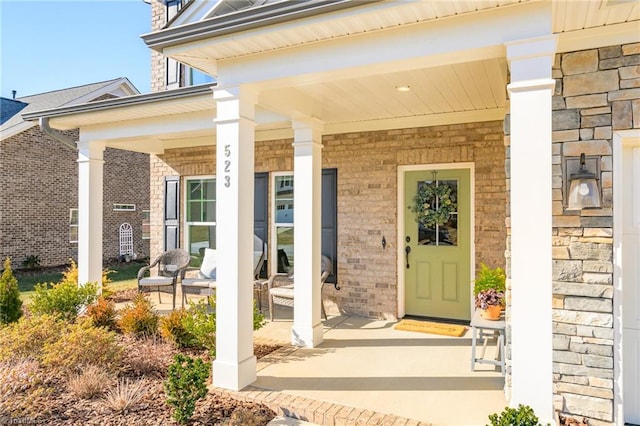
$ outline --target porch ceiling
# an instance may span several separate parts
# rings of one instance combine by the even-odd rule
[[[171,28],[143,36],[149,46],[174,58],[216,76],[219,62],[236,58],[332,40],[354,35],[382,31],[404,26],[451,18],[495,9],[516,8],[525,3],[541,3],[536,0],[482,0],[432,1],[408,0],[403,2],[370,2],[360,6],[300,19],[293,14],[291,20],[274,24],[265,19],[258,22],[236,22],[234,13],[188,24],[194,26],[194,31],[181,37],[169,37],[181,28]],[[640,2],[632,0],[611,0],[569,1],[556,0],[550,1],[552,12],[552,33],[561,34],[640,20]],[[260,7],[254,9],[259,17]],[[208,23],[216,24],[209,29]]]

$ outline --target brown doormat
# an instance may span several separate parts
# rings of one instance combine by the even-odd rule
[[[466,326],[441,323],[422,321],[403,319],[394,326],[394,329],[401,330],[418,332],[441,335],[460,337],[465,334],[467,329]]]

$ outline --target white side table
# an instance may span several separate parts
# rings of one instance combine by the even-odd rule
[[[472,327],[472,349],[471,370],[475,372],[475,364],[478,363],[490,364],[499,366],[503,375],[505,375],[505,321],[503,318],[499,320],[487,320],[481,317],[480,310],[477,309],[474,313],[470,326]],[[496,354],[496,359],[485,359],[485,355],[488,339],[496,337],[497,331]],[[482,350],[479,357],[476,356],[476,347],[477,339],[480,339],[482,344]]]

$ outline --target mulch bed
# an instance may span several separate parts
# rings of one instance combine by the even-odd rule
[[[188,349],[176,349],[171,345],[159,339],[138,340],[121,335],[117,337],[124,348],[123,367],[119,370],[118,379],[133,381],[143,380],[146,391],[144,398],[125,413],[114,412],[105,402],[103,394],[88,400],[80,398],[70,391],[64,377],[47,377],[46,391],[28,404],[33,411],[20,417],[10,416],[0,410],[0,424],[15,424],[20,423],[58,425],[175,425],[179,424],[172,418],[172,408],[166,402],[163,384],[168,366],[172,361],[174,354],[179,352],[189,356],[202,358],[208,364],[212,361],[206,350]],[[199,401],[188,425],[214,425],[253,426],[265,425],[277,415],[265,405],[241,401],[229,396],[208,393],[205,399]],[[282,346],[254,344],[254,354],[261,359]],[[134,289],[116,293],[112,298],[116,301],[126,301],[138,291]]]

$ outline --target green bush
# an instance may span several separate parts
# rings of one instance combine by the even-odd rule
[[[38,255],[30,255],[25,258],[22,263],[24,268],[29,269],[34,269],[39,267],[40,265],[40,260]]]
[[[474,295],[477,296],[479,292],[485,291],[490,289],[494,289],[498,292],[506,292],[506,276],[504,271],[501,267],[494,268],[490,268],[485,264],[481,262],[481,269],[477,272],[474,287]]]
[[[194,335],[185,328],[184,321],[189,314],[185,309],[173,310],[169,315],[160,318],[159,329],[161,336],[166,340],[174,344],[178,348],[192,347],[197,343]]]
[[[94,302],[97,298],[97,284],[90,283],[80,286],[76,283],[64,280],[57,284],[48,284],[44,283],[36,284],[35,289],[35,293],[32,298],[31,311],[36,314],[47,314],[60,315],[67,320],[73,321],[77,316],[81,308]]]
[[[255,300],[254,299],[253,314],[253,330],[258,330],[263,327],[266,323],[266,319],[264,315],[261,313],[256,304]]]
[[[137,337],[145,337],[155,335],[158,329],[159,316],[153,309],[150,301],[142,294],[137,294],[132,303],[127,305],[122,309],[120,320],[118,324],[123,333]]]
[[[202,359],[195,359],[177,353],[174,358],[174,362],[168,367],[168,377],[164,383],[164,387],[167,398],[167,403],[174,407],[174,411],[173,418],[179,423],[184,424],[190,419],[194,412],[197,401],[205,397],[207,393],[206,382],[209,376],[209,366],[204,363]]]
[[[11,262],[9,257],[7,257],[4,262],[4,270],[0,278],[0,325],[16,322],[22,315],[22,301],[20,300],[20,296],[17,279],[15,277],[11,268]]]
[[[215,357],[216,335],[216,325],[215,302],[213,300],[213,308],[209,308],[208,304],[202,300],[197,303],[191,303],[186,315],[182,320],[182,324],[186,332],[193,336],[194,340],[194,346],[208,349],[212,357]]]
[[[505,407],[502,413],[499,414],[495,413],[488,416],[492,426],[539,426],[539,420],[537,416],[535,416],[533,409],[528,406],[520,404],[517,409],[513,408]]]

